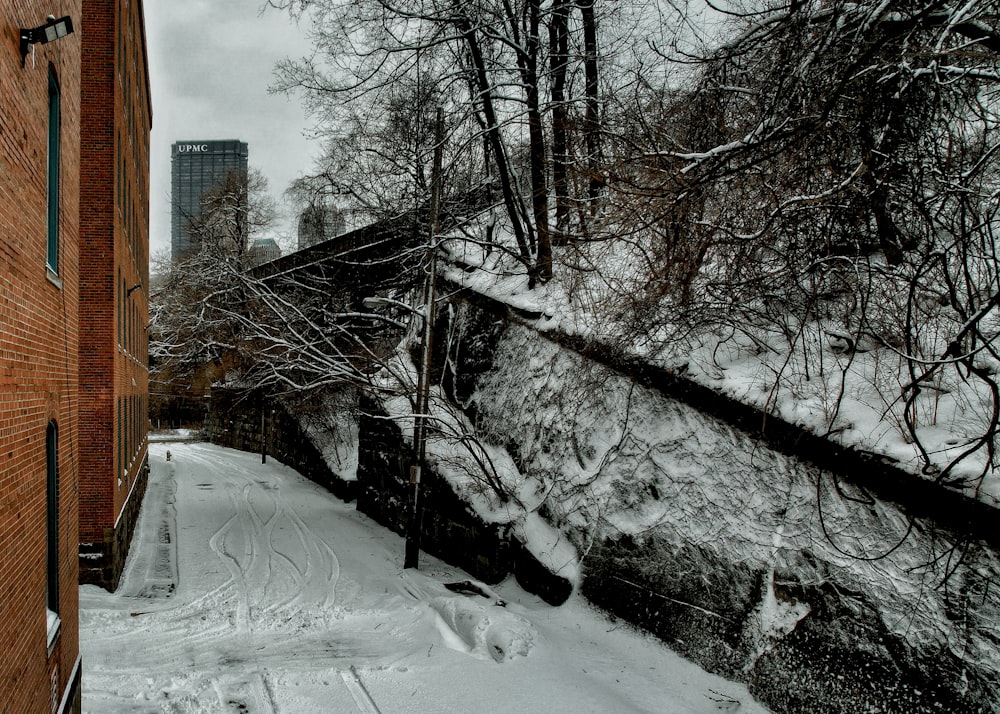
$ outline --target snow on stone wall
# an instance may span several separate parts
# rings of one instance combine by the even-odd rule
[[[538,512],[571,539],[583,557],[584,591],[603,605],[651,629],[706,667],[745,678],[775,711],[1000,711],[1000,585],[1000,563],[994,550],[980,542],[968,542],[854,486],[848,476],[780,454],[718,420],[561,347],[526,326],[510,324],[492,346],[491,367],[479,374],[468,408],[483,439],[506,445],[525,476],[537,480]],[[479,322],[474,309],[465,304],[457,319]]]

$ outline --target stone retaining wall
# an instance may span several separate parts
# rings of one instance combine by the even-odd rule
[[[420,487],[421,514],[420,535],[420,548],[486,582],[492,584],[500,582],[512,569],[508,529],[499,525],[485,523],[474,514],[469,506],[458,499],[448,485],[432,469],[425,469]],[[364,401],[361,412],[359,435],[360,449],[358,471],[358,510],[402,536],[405,532],[411,488],[408,477],[413,458],[411,445],[404,440],[398,426],[384,415],[373,401]]]
[[[303,429],[299,421],[280,400],[267,397],[258,392],[246,393],[242,391],[213,388],[209,421],[206,430],[209,439],[214,443],[245,451],[270,455],[346,501],[355,499],[356,485],[353,475],[339,475],[328,464],[320,451]]]
[[[445,332],[453,345],[443,384],[474,420],[480,438],[506,446],[522,472],[540,480],[547,497],[539,510],[584,553],[582,592],[598,606],[655,634],[706,669],[747,682],[752,692],[776,712],[1000,712],[1000,638],[995,627],[1000,618],[1000,558],[985,525],[996,520],[970,501],[964,513],[953,494],[940,494],[941,520],[934,519],[934,498],[902,473],[881,484],[885,466],[856,458],[830,459],[827,469],[795,454],[796,444],[772,444],[741,419],[723,420],[719,400],[709,404],[679,398],[683,384],[663,388],[653,379],[637,379],[634,364],[615,365],[615,355],[586,356],[539,332],[505,308],[478,297],[458,305]]]

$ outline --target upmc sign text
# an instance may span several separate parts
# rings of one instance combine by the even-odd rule
[[[177,153],[202,152],[206,152],[210,149],[207,144],[179,144],[177,147]]]

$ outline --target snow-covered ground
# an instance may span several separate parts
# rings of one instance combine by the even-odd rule
[[[92,714],[247,712],[285,714],[372,712],[546,712],[765,713],[743,686],[711,675],[654,641],[600,615],[578,599],[554,609],[507,581],[487,597],[453,592],[444,585],[468,578],[464,573],[423,554],[420,571],[402,570],[402,540],[273,459],[261,466],[257,456],[200,443],[151,444],[152,475],[126,571],[115,595],[93,586],[81,586],[81,647],[84,665],[83,710]]]

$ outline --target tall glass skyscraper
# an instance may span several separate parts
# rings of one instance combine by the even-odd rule
[[[179,260],[198,247],[197,237],[192,237],[187,230],[190,221],[198,217],[201,212],[203,194],[221,183],[231,171],[246,173],[248,166],[248,143],[237,140],[189,140],[175,142],[171,148],[172,172],[171,209],[171,251],[173,260]]]

